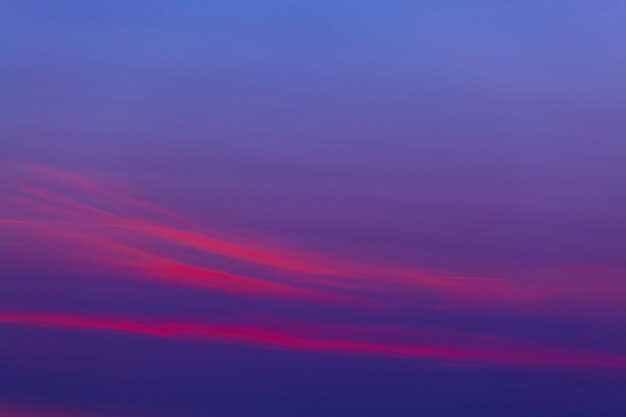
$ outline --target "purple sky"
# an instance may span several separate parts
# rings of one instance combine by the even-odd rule
[[[5,0],[0,6],[0,327],[0,417],[378,417],[625,416],[626,405],[626,3],[617,0],[437,1],[151,1]]]

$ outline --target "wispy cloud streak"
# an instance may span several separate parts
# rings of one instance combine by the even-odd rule
[[[339,353],[424,359],[463,364],[485,364],[521,366],[581,366],[626,368],[626,358],[615,355],[605,355],[585,353],[537,347],[528,347],[518,348],[507,346],[496,338],[485,339],[485,347],[465,346],[463,341],[455,345],[439,343],[429,340],[419,343],[404,343],[379,341],[382,332],[370,328],[368,333],[379,333],[375,341],[329,335],[320,335],[323,325],[313,326],[318,331],[312,332],[310,327],[292,323],[288,326],[266,325],[256,323],[252,325],[202,323],[186,322],[170,320],[155,322],[117,318],[49,313],[0,312],[0,323],[18,325],[126,333],[164,338],[262,346],[284,349],[317,352]],[[295,332],[288,327],[301,329]]]
[[[182,216],[135,197],[114,187],[106,187],[87,177],[60,169],[42,165],[26,164],[16,170],[23,178],[3,181],[11,192],[3,197],[14,204],[13,211],[22,213],[21,218],[2,218],[4,226],[27,226],[45,233],[53,233],[61,239],[60,244],[76,245],[76,239],[66,239],[80,235],[81,247],[77,255],[87,247],[98,248],[105,253],[100,260],[108,264],[124,265],[138,269],[147,274],[183,284],[211,287],[221,290],[263,293],[303,294],[309,292],[358,290],[372,293],[391,294],[424,289],[440,293],[472,298],[511,299],[533,299],[537,294],[512,287],[509,282],[494,278],[464,276],[426,269],[420,270],[410,267],[359,263],[316,252],[293,248],[285,244],[269,245],[231,236],[221,232],[207,230]],[[221,257],[274,270],[277,281],[243,276],[176,259],[172,255],[154,253],[128,241],[138,240],[172,245],[193,250],[201,254]],[[30,221],[23,213],[32,213],[35,218]],[[126,258],[114,259],[123,253]]]

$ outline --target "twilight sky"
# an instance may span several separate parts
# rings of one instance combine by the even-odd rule
[[[622,0],[429,1],[265,0],[165,1],[3,0],[0,9],[0,417],[523,417],[623,417],[626,413],[626,2]]]

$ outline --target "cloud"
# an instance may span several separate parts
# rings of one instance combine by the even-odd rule
[[[85,316],[57,313],[23,312],[2,312],[0,316],[0,323],[7,324],[107,332],[114,332],[155,337],[166,339],[194,340],[212,343],[222,343],[252,345],[291,350],[351,354],[432,360],[460,364],[521,366],[598,367],[626,368],[626,357],[606,354],[595,354],[524,345],[516,346],[509,340],[492,337],[474,337],[455,335],[456,343],[444,343],[434,340],[442,337],[450,339],[450,335],[432,335],[420,343],[387,341],[380,339],[390,334],[386,328],[340,326],[343,336],[337,335],[337,325],[299,323],[285,321],[248,324],[230,324],[187,322],[178,320],[162,320],[157,321],[137,320],[119,317]]]
[[[407,266],[357,262],[276,242],[267,243],[261,238],[254,240],[203,227],[179,214],[133,196],[127,191],[130,187],[105,186],[90,178],[58,168],[37,164],[24,164],[17,169],[16,179],[4,181],[8,189],[3,197],[8,202],[1,223],[7,227],[28,227],[34,233],[55,239],[59,246],[66,246],[75,258],[90,259],[94,264],[127,268],[127,272],[181,284],[235,292],[271,295],[310,295],[309,299],[347,300],[351,297],[345,293],[391,296],[422,292],[453,296],[457,299],[524,300],[534,299],[539,295],[526,288],[517,287],[504,278],[469,276]],[[270,275],[250,277],[209,267],[203,260],[185,261],[179,256],[181,249],[190,250],[204,257],[218,257],[271,271]]]

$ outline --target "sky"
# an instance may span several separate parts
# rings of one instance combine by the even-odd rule
[[[626,5],[622,0],[424,1],[319,0],[205,1],[3,0],[0,13],[0,417],[523,417],[624,417],[626,410]]]

